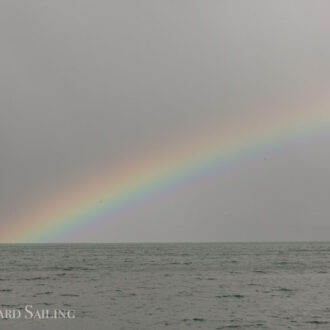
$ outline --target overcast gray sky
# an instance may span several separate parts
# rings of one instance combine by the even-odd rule
[[[257,117],[265,112],[283,110],[260,105],[273,104],[284,99],[302,99],[310,91],[330,85],[330,2],[319,0],[274,1],[204,0],[119,0],[115,1],[91,0],[1,0],[0,8],[0,222],[15,216],[76,181],[83,180],[103,169],[124,163],[129,159],[173,145],[186,136],[199,134],[210,125],[219,125],[228,120],[240,122],[244,118]],[[329,239],[330,229],[330,163],[329,140],[324,139],[310,144],[306,143],[288,153],[268,155],[255,160],[254,165],[231,172],[225,176],[220,173],[211,181],[206,181],[148,207],[80,239],[98,241],[179,241],[322,240]]]

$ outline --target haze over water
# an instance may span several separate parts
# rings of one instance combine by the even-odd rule
[[[0,245],[2,260],[0,276],[0,309],[13,308],[22,309],[26,305],[33,305],[35,309],[76,309],[76,320],[0,320],[0,329],[102,329],[292,329],[330,329],[329,283],[330,243],[204,243],[178,244],[116,244]]]

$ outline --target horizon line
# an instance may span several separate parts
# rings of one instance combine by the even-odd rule
[[[106,241],[98,242],[24,242],[12,243],[0,242],[0,246],[3,245],[108,245],[112,244],[114,245],[123,244],[121,245],[128,244],[136,245],[139,244],[232,244],[247,243],[245,244],[252,243],[291,243],[330,243],[330,240],[270,240],[266,240],[262,241],[256,240],[247,241],[247,240],[238,241],[232,240],[234,241],[159,241],[161,242],[154,241],[136,242],[132,241],[124,242],[104,242]]]

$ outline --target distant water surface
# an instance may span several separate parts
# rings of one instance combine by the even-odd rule
[[[80,329],[115,329],[142,329],[276,329],[330,329],[330,243],[245,243],[169,244],[112,244],[0,245],[1,255],[0,286],[0,310],[13,308],[22,309],[27,304],[39,309],[76,309],[76,320],[0,320],[0,329]]]

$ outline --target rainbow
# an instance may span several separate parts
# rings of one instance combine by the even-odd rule
[[[142,206],[147,206],[158,198],[162,198],[178,188],[189,186],[209,176],[222,174],[224,170],[237,165],[241,166],[268,153],[280,152],[316,139],[324,139],[329,136],[330,122],[330,99],[315,98],[312,102],[293,104],[289,102],[286,106],[279,106],[278,111],[264,111],[262,116],[248,120],[223,124],[219,127],[199,136],[180,141],[174,146],[147,156],[141,157],[118,168],[113,168],[57,193],[52,197],[44,201],[19,216],[3,222],[0,237],[0,242],[7,243],[76,241],[83,237],[88,237],[89,230],[102,230],[112,221],[121,218],[123,214],[131,212]]]

